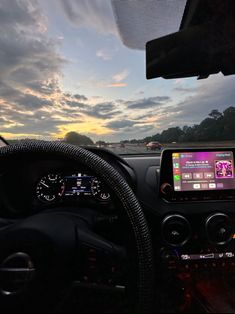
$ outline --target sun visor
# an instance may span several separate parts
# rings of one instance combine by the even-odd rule
[[[150,0],[146,1],[140,0],[112,0],[112,6],[119,34],[124,45],[133,49],[145,50],[146,42],[158,37],[161,37],[174,32],[178,31],[180,26],[185,7],[186,0],[179,0],[175,1],[169,0]]]

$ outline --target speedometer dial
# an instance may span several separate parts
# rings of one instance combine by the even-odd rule
[[[65,187],[64,181],[59,174],[49,174],[41,178],[41,179],[37,185],[36,189],[36,193],[37,197],[40,201],[47,202],[53,202],[57,200],[62,197],[63,193],[64,193]]]
[[[109,201],[110,199],[110,194],[107,190],[107,187],[103,184],[104,183],[95,177],[92,182],[91,187],[91,191],[93,196],[101,201]]]

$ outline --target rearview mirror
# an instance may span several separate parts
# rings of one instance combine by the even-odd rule
[[[225,75],[235,74],[235,18],[231,15],[226,19],[218,19],[198,25],[190,27],[164,37],[147,42],[146,47],[146,78],[150,79],[158,77],[169,78],[176,78],[196,76],[203,78],[207,77],[211,74],[221,72]]]

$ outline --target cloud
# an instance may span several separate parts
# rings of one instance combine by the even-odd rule
[[[36,110],[39,108],[46,106],[53,106],[53,102],[49,100],[39,98],[39,97],[33,95],[27,94],[25,94],[20,97],[18,97],[17,102],[17,104],[26,109],[31,110]]]
[[[130,120],[117,120],[109,122],[105,125],[105,126],[112,129],[117,130],[122,129],[127,127],[131,127],[137,122]]]
[[[85,95],[79,94],[64,93],[61,89],[59,83],[62,72],[62,67],[67,62],[58,52],[58,41],[49,38],[46,29],[46,19],[43,14],[36,1],[30,1],[26,0],[10,2],[6,0],[1,2],[0,11],[0,26],[1,28],[0,39],[0,113],[1,117],[0,126],[1,133],[14,135],[31,136],[37,134],[44,137],[55,136],[62,129],[68,130],[66,126],[77,126],[82,125],[85,130],[84,121],[91,127],[89,116],[96,116],[102,119],[114,116],[112,108],[104,104],[94,108],[88,104],[89,100]],[[100,129],[96,127],[92,129]]]
[[[228,106],[235,106],[234,100],[235,98],[235,76],[224,77],[223,75],[219,74],[211,77],[205,80],[196,81],[197,86],[190,88],[191,92],[188,89],[183,93],[184,97],[183,101],[177,102],[168,101],[165,98],[166,104],[163,100],[160,105],[153,106],[154,110],[149,111],[143,115],[145,116],[140,115],[136,116],[135,119],[141,121],[141,118],[147,124],[152,122],[155,126],[152,134],[155,134],[171,126],[180,126],[198,124],[214,109],[221,111],[225,110]],[[143,108],[142,105],[147,103],[151,103],[151,97],[149,102],[143,101],[140,99],[134,102],[138,105],[133,108],[128,107],[128,109],[138,109]],[[127,104],[131,105],[134,103],[126,102]],[[159,100],[154,97],[155,101]]]
[[[114,140],[127,139],[131,140],[129,139],[136,138],[134,139],[142,138],[149,135],[156,133],[156,125],[151,123],[147,124],[142,123],[142,121],[138,122],[133,120],[126,119],[124,120],[118,120],[107,123],[106,127],[111,128],[113,132],[111,136],[110,134],[109,137],[113,139]]]
[[[130,109],[145,109],[154,107],[164,105],[171,101],[171,98],[167,96],[155,96],[157,97],[152,97],[139,99],[132,101],[126,101],[126,106]]]
[[[103,103],[99,103],[96,105],[88,107],[86,111],[86,114],[93,117],[100,119],[110,119],[116,116],[122,112],[118,110],[116,110],[116,105],[112,102],[105,102]]]
[[[66,103],[69,107],[75,108],[79,109],[78,108],[82,109],[87,107],[88,106],[83,103],[77,101],[73,101],[67,100]]]
[[[144,95],[146,93],[142,90],[140,90],[134,93],[137,95]]]
[[[179,79],[174,79],[173,82],[175,85],[180,85],[185,82],[185,79],[183,78],[177,78]]]
[[[114,51],[110,49],[105,48],[97,50],[96,55],[96,56],[104,61],[108,61],[112,59],[114,54]]]
[[[16,133],[22,134],[20,133],[27,134],[37,134],[45,137],[46,136],[50,137],[53,132],[58,132],[58,124],[65,124],[69,123],[68,121],[64,121],[53,119],[48,120],[48,119],[43,120],[45,119],[38,120],[40,119],[35,119],[25,125],[24,124],[17,126],[13,126],[13,133],[18,134]]]
[[[74,117],[79,118],[75,114],[67,120],[63,115],[61,111],[61,106],[67,98],[60,89],[59,80],[62,74],[62,66],[67,62],[58,52],[58,41],[50,38],[47,33],[47,20],[40,8],[37,1],[30,1],[26,0],[16,1],[12,1],[2,0],[0,7],[0,26],[1,30],[0,35],[0,113],[4,123],[1,121],[0,130],[4,134],[6,129],[16,134],[34,134],[37,132],[42,135],[46,135],[56,130],[59,124],[71,122]],[[71,101],[86,101],[86,96],[76,94],[72,96]]]
[[[96,0],[81,0],[77,1],[71,0],[60,0],[61,7],[66,16],[70,22],[74,25],[78,27],[83,27],[94,30],[102,34],[110,34],[117,35],[117,30],[110,1]]]
[[[50,93],[57,90],[58,86],[58,78],[61,73],[61,67],[66,61],[57,51],[57,42],[49,38],[46,33],[42,30],[45,20],[36,1],[30,2],[26,0],[18,1],[12,1],[2,0],[0,8],[0,26],[1,30],[0,37],[0,83],[8,90],[12,86],[21,93],[29,89],[34,92],[43,93]],[[5,92],[1,90],[1,97]]]
[[[108,87],[115,88],[128,86],[125,82],[129,74],[129,70],[125,69],[113,75],[112,80],[108,77],[104,79],[95,79],[92,85],[106,90],[112,101],[104,100],[106,98],[88,97],[82,93],[80,89],[76,92],[64,92],[61,86],[61,79],[63,75],[63,68],[68,62],[59,52],[61,40],[50,38],[47,29],[47,20],[37,2],[32,0],[11,1],[1,0],[0,9],[0,132],[4,134],[10,134],[29,136],[37,134],[43,137],[54,137],[63,136],[66,131],[73,130],[94,136],[98,134],[108,137],[116,136],[116,139],[132,137],[141,138],[158,132],[171,126],[199,123],[213,108],[222,111],[229,106],[234,105],[235,93],[235,76],[225,77],[221,75],[213,76],[206,80],[197,81],[193,84],[187,84],[187,79],[171,84],[172,92],[171,97],[164,95],[144,98],[143,93],[145,86],[139,86],[139,94],[131,93],[136,97],[132,99],[113,99],[112,92]],[[93,16],[96,5],[107,6],[106,1],[80,1],[81,14],[89,10],[90,16],[83,16],[83,21],[77,21],[78,2],[72,1],[64,1],[64,6],[76,8],[71,14],[75,14],[76,25],[88,28],[89,17],[94,24]],[[97,51],[97,56],[105,61],[110,57],[109,52],[101,49]],[[105,32],[103,20],[97,27],[99,32]],[[102,16],[106,12],[97,12]],[[175,99],[172,95],[176,95]]]
[[[95,108],[105,113],[108,112],[109,112],[115,109],[116,108],[114,103],[112,102],[103,102],[105,103],[100,103],[94,106],[93,108]]]
[[[197,91],[197,87],[177,87],[173,89],[175,90],[173,91],[179,92],[184,94],[187,93],[192,93]]]
[[[94,99],[103,99],[103,96],[97,95],[91,97]]]
[[[45,21],[45,19],[38,7],[36,1],[32,1],[30,2],[25,0],[19,1],[15,1],[15,3],[10,3],[10,5],[8,0],[2,0],[1,2],[0,13],[0,17],[1,25],[5,27],[12,27],[12,21],[14,21],[15,25],[16,25],[21,28],[31,26],[34,24],[40,32],[45,29],[45,24],[43,28],[41,25]]]
[[[107,85],[107,87],[125,87],[129,84],[123,83],[114,83]]]
[[[80,101],[85,101],[89,99],[86,97],[86,96],[78,94],[74,94],[73,97]]]
[[[58,40],[50,39],[47,32],[47,21],[36,1],[23,0],[10,3],[6,0],[1,2],[0,11],[0,17],[7,15],[7,17],[0,19],[0,26],[2,31],[0,35],[0,118],[0,132],[6,134],[29,136],[39,134],[43,137],[57,136],[73,128],[77,131],[90,133],[105,134],[111,133],[111,129],[118,131],[118,126],[123,130],[130,132],[129,128],[138,126],[140,121],[130,118],[125,118],[126,113],[122,111],[126,105],[124,100],[106,101],[98,100],[94,102],[81,93],[62,92],[60,85],[60,79],[62,75],[62,69],[67,61],[58,52]],[[123,87],[128,85],[122,82],[129,74],[129,70],[125,69],[113,76],[114,83],[108,86],[113,87]],[[107,121],[107,126],[103,125],[103,121]],[[105,86],[109,85],[106,80]]]
[[[222,111],[228,107],[235,105],[235,88],[234,90],[235,82],[235,76],[229,76],[225,77],[221,74],[217,74],[219,75],[214,75],[205,80],[199,81],[197,86],[190,95],[187,95],[187,97],[173,108],[172,107],[172,111],[177,113],[174,120],[176,125],[182,125],[187,123],[189,124],[193,124],[201,122],[201,120],[205,118],[211,110],[216,109]]]
[[[122,81],[127,78],[130,73],[129,74],[129,70],[125,69],[119,72],[114,75],[113,75],[112,79],[116,82],[118,83]]]
[[[147,125],[135,125],[130,127],[126,127],[124,130],[125,134],[123,135],[128,139],[130,139],[130,137],[134,137],[135,139],[144,138],[142,137],[147,136],[146,131],[148,134],[150,131],[153,132],[156,130],[154,124],[149,124]],[[149,133],[151,134],[153,134],[154,133]],[[121,132],[123,132],[122,129]]]

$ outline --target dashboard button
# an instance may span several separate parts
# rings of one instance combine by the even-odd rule
[[[160,189],[163,194],[165,195],[169,195],[173,192],[173,188],[172,188],[171,184],[170,184],[166,182],[167,183],[164,183],[162,184]]]
[[[162,249],[161,256],[162,261],[167,264],[173,264],[179,260],[179,258],[178,254],[175,250],[167,249]]]

